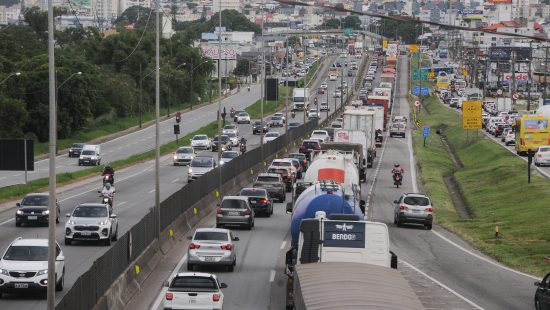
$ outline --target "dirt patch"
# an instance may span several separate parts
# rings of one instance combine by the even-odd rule
[[[472,213],[470,209],[464,200],[462,194],[456,181],[453,176],[447,176],[442,178],[451,197],[453,205],[459,216],[463,219],[473,219]]]

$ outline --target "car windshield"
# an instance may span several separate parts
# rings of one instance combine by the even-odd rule
[[[278,182],[279,180],[279,178],[274,176],[258,176],[257,178],[257,182]]]
[[[193,240],[202,240],[223,241],[228,241],[229,239],[228,235],[226,232],[212,231],[197,231],[194,236]]]
[[[193,149],[191,148],[181,148],[176,151],[176,152],[180,154],[188,154],[193,153]]]
[[[316,141],[304,141],[303,144],[304,147],[309,148],[314,148],[318,146],[320,144]]]
[[[226,129],[234,129],[237,127],[234,125],[227,125],[223,128]]]
[[[300,123],[295,122],[291,122],[290,124],[289,122],[289,126],[293,126],[297,127],[300,126]]]
[[[280,161],[276,161],[272,163],[272,166],[290,166],[293,165],[289,162]]]
[[[212,158],[202,158],[198,157],[194,159],[193,159],[190,165],[192,166],[190,167],[211,167],[212,165]]]
[[[281,120],[283,119],[279,116],[274,116],[270,119],[273,120]]]
[[[550,148],[546,147],[540,147],[538,151],[541,152],[550,152]]]
[[[33,195],[31,196],[27,196],[22,200],[21,204],[25,206],[48,206],[49,204],[49,196],[45,195]]]
[[[83,146],[83,144],[76,143],[72,145],[72,148],[82,148]]]
[[[279,137],[279,133],[278,133],[272,132],[274,133],[266,133],[266,135],[264,136],[269,137]]]
[[[221,138],[220,137],[216,137],[212,140],[215,142],[216,142],[221,139],[222,140],[220,141],[225,142],[229,140],[229,137],[227,136],[221,136]]]
[[[172,281],[170,288],[187,288],[198,289],[196,288],[205,289],[210,289],[217,290],[218,288],[215,279],[210,277],[190,276],[183,277],[175,277]]]
[[[239,153],[237,152],[230,151],[232,152],[223,152],[222,154],[222,158],[235,158],[239,156]]]
[[[231,132],[226,135],[230,138],[232,138],[237,137],[236,133],[232,132]]]
[[[207,138],[207,136],[203,135],[199,136],[197,136],[193,137],[193,140],[206,140]]]
[[[268,169],[267,173],[283,174],[288,173],[288,170],[286,168],[282,168],[276,167],[278,168],[272,168]]]
[[[225,209],[245,209],[247,208],[247,204],[244,200],[236,199],[224,199],[222,203],[220,207],[220,208]]]
[[[72,216],[75,217],[89,217],[93,218],[106,217],[108,216],[107,208],[103,206],[80,206],[75,209]]]
[[[288,154],[287,157],[288,158],[304,159],[305,159],[305,155],[304,154],[300,154],[290,153],[292,154]]]
[[[263,189],[244,189],[240,191],[240,196],[244,196],[259,197],[265,197],[266,195],[266,191]]]
[[[425,197],[421,197],[409,196],[410,197],[405,197],[404,202],[405,204],[417,206],[428,206],[429,204],[429,199]]]
[[[82,152],[82,155],[95,155],[95,152],[90,150],[86,150]]]
[[[48,247],[44,246],[10,246],[5,254],[3,258],[4,260],[19,261],[48,261]]]
[[[238,114],[238,116],[242,116],[243,117],[248,116],[248,113],[244,112],[242,112]]]
[[[313,131],[312,135],[325,135],[328,133],[321,131]]]

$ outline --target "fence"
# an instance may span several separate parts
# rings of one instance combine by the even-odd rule
[[[158,225],[155,211],[151,209],[149,213],[115,242],[111,248],[95,261],[90,268],[77,279],[71,288],[56,305],[57,310],[85,310],[92,309],[120,275],[127,271],[132,262],[136,260],[157,237]],[[160,223],[161,231],[165,229],[196,203],[217,189],[219,182],[219,169],[215,169],[186,185],[165,200],[161,202]],[[262,162],[262,150],[257,147],[225,164],[221,167],[222,185],[243,173]],[[317,119],[293,129],[280,137],[263,145],[264,159],[279,153],[301,137],[303,137],[318,126]]]

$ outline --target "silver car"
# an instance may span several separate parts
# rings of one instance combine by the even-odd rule
[[[412,223],[424,225],[428,230],[432,230],[433,218],[433,210],[431,201],[426,195],[422,194],[407,193],[402,195],[399,199],[394,201],[395,205],[394,212],[394,223],[399,227],[404,223]]]
[[[173,164],[174,166],[183,165],[189,165],[195,155],[195,151],[194,151],[193,147],[187,146],[183,146],[185,147],[179,147],[173,154]]]
[[[116,241],[118,237],[118,221],[117,216],[113,213],[113,209],[106,204],[94,203],[85,203],[77,206],[71,214],[65,214],[69,218],[65,226],[65,245],[69,245],[74,241],[87,241],[91,240],[100,241],[106,245],[110,245],[112,241]]]
[[[215,161],[212,156],[198,156],[193,159],[189,165],[188,176],[188,183],[200,177],[204,174],[212,170],[217,166]]]
[[[550,165],[550,147],[544,146],[540,146],[534,156],[534,162],[535,166]]]
[[[216,227],[219,228],[226,225],[234,225],[245,226],[249,231],[254,225],[254,213],[252,209],[249,204],[247,197],[239,196],[225,196],[216,211]]]
[[[220,164],[224,164],[231,161],[232,160],[240,155],[241,154],[237,151],[224,151],[221,155]]]
[[[232,272],[236,263],[236,253],[234,241],[239,241],[239,237],[234,237],[230,230],[226,229],[212,228],[197,228],[193,235],[188,237],[191,242],[188,247],[187,256],[187,269],[192,272],[197,266],[212,265],[217,265],[226,266],[228,270]]]
[[[233,134],[238,135],[239,133],[238,127],[234,124],[227,124],[229,125],[225,125],[223,128],[222,134],[224,135],[228,135],[230,133],[235,133]]]
[[[269,121],[269,126],[272,127],[280,127],[284,126],[284,123],[282,117],[278,116],[272,116],[270,120]]]
[[[234,133],[230,132],[231,133],[224,134],[228,136],[230,141],[231,141],[232,146],[239,146],[239,142],[240,140],[238,136]]]

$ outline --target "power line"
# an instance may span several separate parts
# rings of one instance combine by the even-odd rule
[[[123,62],[130,58],[137,49],[141,43],[147,30],[150,19],[153,9],[150,8],[149,14],[147,19],[146,24],[144,28],[140,38],[136,45],[133,49],[131,53],[123,59],[121,60],[116,60],[113,62]],[[160,0],[156,0],[158,1]]]

